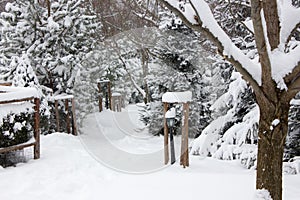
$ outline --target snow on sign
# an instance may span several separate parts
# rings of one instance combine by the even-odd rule
[[[73,95],[65,94],[61,94],[53,96],[53,100],[63,100],[72,99],[75,97]]]
[[[162,102],[171,103],[184,103],[191,102],[192,100],[192,92],[190,91],[186,91],[184,92],[169,92],[165,93],[162,97]]]
[[[172,118],[176,116],[175,108],[172,108],[168,110],[169,105],[167,104],[176,103],[181,103],[183,104],[182,108],[183,110],[182,112],[183,116],[182,131],[181,150],[180,163],[184,168],[189,166],[188,142],[188,128],[189,104],[192,100],[192,92],[190,91],[187,91],[183,92],[168,92],[162,95],[162,101],[164,104],[164,118],[165,116],[164,123],[164,152],[165,164],[168,164],[169,160],[168,134],[169,130],[167,126],[167,118]],[[171,164],[173,164],[172,161],[172,157],[171,158]],[[172,140],[171,137],[170,135],[170,140]]]
[[[166,118],[175,118],[176,116],[176,111],[174,107],[171,108],[171,109],[166,112],[165,117]]]

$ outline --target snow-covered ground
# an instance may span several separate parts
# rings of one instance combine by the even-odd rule
[[[236,161],[223,161],[210,158],[190,157],[190,167],[185,169],[179,166],[178,162],[174,165],[163,166],[162,137],[150,137],[140,123],[139,127],[134,123],[138,115],[136,107],[131,106],[121,113],[113,113],[108,111],[89,115],[82,130],[82,136],[76,137],[62,133],[58,133],[41,137],[41,160],[31,160],[24,164],[18,164],[17,167],[0,168],[0,199],[13,200],[61,200],[94,200],[105,199],[103,200],[128,199],[133,200],[174,199],[235,200],[253,200],[255,195],[255,171],[245,169]],[[284,200],[298,200],[300,196],[300,175],[284,175]],[[177,138],[176,146],[178,146],[179,138]]]

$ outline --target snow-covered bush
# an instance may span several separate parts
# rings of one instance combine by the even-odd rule
[[[28,57],[27,53],[23,52],[23,53],[20,57],[16,56],[13,56],[11,60],[10,67],[12,70],[12,86],[19,87],[31,87],[36,88],[39,94],[39,97],[41,101],[40,107],[40,111],[41,129],[42,133],[47,133],[49,128],[50,113],[51,109],[50,105],[48,103],[49,97],[52,90],[46,87],[39,84],[39,81],[33,68],[31,62],[32,62],[30,58]]]
[[[0,134],[0,148],[2,148],[27,142],[28,140],[32,138],[33,134],[33,130],[31,124],[29,123],[30,121],[31,115],[28,113],[24,113],[14,114],[12,113],[1,119]]]
[[[298,94],[295,99],[291,102],[291,107],[289,115],[289,128],[288,135],[287,135],[285,148],[284,159],[287,161],[296,156],[300,156],[300,109],[300,94]]]
[[[253,101],[252,93],[245,82],[238,73],[233,72],[231,79],[232,79],[227,92],[220,97],[211,107],[211,109],[215,118],[202,132],[200,136],[193,142],[191,152],[194,154],[199,154],[205,156],[212,156],[219,159],[233,160],[234,159],[240,159],[242,164],[249,168],[254,166],[257,152],[256,147],[259,116],[259,108]]]

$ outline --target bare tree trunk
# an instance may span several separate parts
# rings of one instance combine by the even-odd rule
[[[47,4],[48,16],[49,18],[51,15],[51,4],[50,0],[46,0]]]
[[[287,135],[288,123],[289,101],[283,102],[285,103],[280,102],[274,107],[276,108],[272,113],[266,104],[260,104],[260,110],[259,135],[258,149],[257,166],[257,174],[256,189],[264,189],[268,190],[273,200],[282,200],[282,167],[283,153],[286,135]]]
[[[145,93],[144,102],[145,104],[150,102],[149,87],[148,89],[147,79],[148,73],[149,69],[148,71],[148,67],[149,53],[148,55],[147,49],[141,49],[142,59],[143,78],[144,85],[144,89]]]
[[[257,175],[256,188],[259,189],[264,189],[268,190],[273,200],[281,200],[282,194],[282,160],[283,148],[280,148],[273,146],[269,143],[265,141],[260,141],[258,145],[257,171]]]

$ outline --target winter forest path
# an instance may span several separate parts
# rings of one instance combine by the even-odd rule
[[[108,167],[112,168],[116,170],[131,173],[144,173],[158,170],[164,167],[163,160],[163,137],[155,137],[149,134],[147,129],[138,119],[139,115],[138,106],[130,105],[125,109],[119,113],[106,110],[106,111],[99,113],[93,113],[88,115],[83,122],[84,126],[80,129],[81,133],[80,138],[89,153],[97,160]]]

